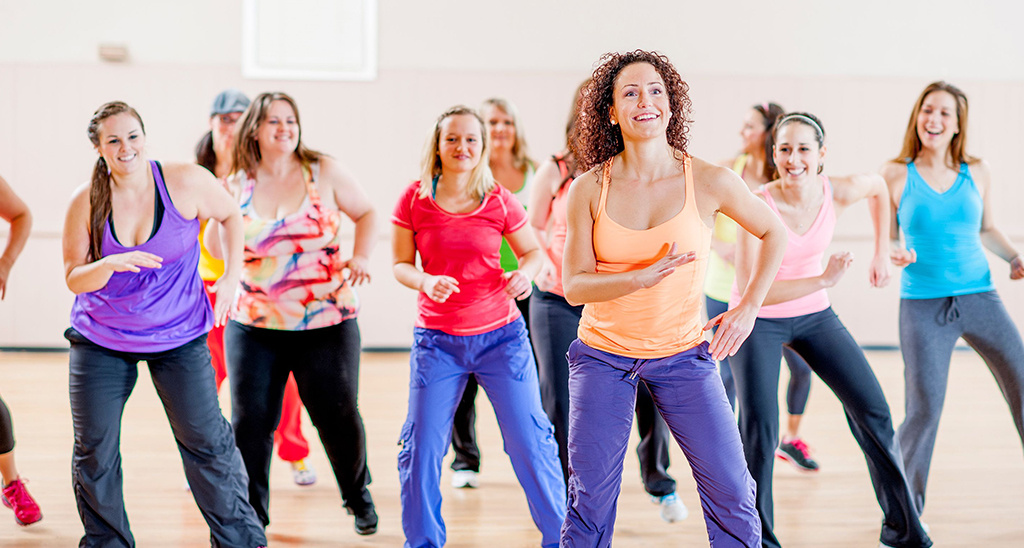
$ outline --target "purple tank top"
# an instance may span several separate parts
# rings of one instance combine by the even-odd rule
[[[212,328],[213,314],[197,269],[200,252],[198,237],[200,226],[198,219],[184,219],[168,195],[158,163],[151,161],[151,168],[160,199],[164,205],[164,212],[156,233],[145,243],[132,247],[123,246],[113,237],[109,221],[105,223],[102,247],[102,256],[134,251],[144,251],[163,257],[162,268],[144,269],[139,272],[115,272],[104,287],[96,291],[77,295],[71,311],[71,326],[91,342],[112,350],[135,352],[160,352],[181,346],[208,332]]]

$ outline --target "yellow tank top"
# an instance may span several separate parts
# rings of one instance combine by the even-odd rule
[[[728,303],[730,299],[735,273],[735,268],[733,263],[726,260],[713,250],[710,253],[704,291],[706,295],[717,301]],[[713,230],[713,239],[724,243],[736,244],[738,225],[734,220],[719,212],[716,218]],[[741,154],[735,159],[732,170],[741,177],[749,158],[749,154]]]
[[[606,203],[610,179],[611,159],[604,164],[599,205],[593,228],[593,240],[597,273],[617,273],[637,270],[647,267],[666,255],[672,243],[676,242],[679,252],[696,251],[696,260],[681,266],[655,286],[637,291],[610,301],[585,304],[578,332],[579,339],[589,346],[617,355],[636,358],[657,358],[673,355],[696,346],[705,340],[701,318],[701,291],[710,246],[711,230],[701,219],[696,205],[690,157],[686,156],[684,165],[685,181],[684,204],[680,212],[666,222],[647,230],[634,230],[621,226],[606,214]]]
[[[198,266],[198,270],[201,278],[205,281],[214,281],[220,278],[224,272],[224,265],[223,261],[213,257],[204,245],[204,236],[207,225],[207,221],[202,221],[199,237],[200,247],[200,256]]]

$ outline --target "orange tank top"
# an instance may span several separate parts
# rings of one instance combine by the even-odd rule
[[[605,208],[610,181],[611,159],[603,165],[602,186],[597,214],[593,226],[593,241],[597,273],[617,273],[637,270],[647,267],[666,255],[673,242],[677,244],[677,252],[696,251],[696,260],[681,266],[655,286],[637,291],[609,301],[586,304],[578,330],[579,339],[590,347],[618,355],[635,358],[658,358],[673,355],[697,346],[705,340],[701,318],[702,287],[710,248],[711,230],[701,219],[696,205],[690,157],[686,156],[684,162],[685,194],[683,207],[674,217],[655,227],[644,230],[634,230],[622,226],[609,217]]]

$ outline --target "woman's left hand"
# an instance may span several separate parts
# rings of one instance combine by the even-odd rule
[[[355,286],[371,282],[371,277],[368,271],[367,262],[367,258],[360,256],[354,256],[342,265],[343,269],[347,268],[349,271],[347,279],[351,285]]]
[[[889,282],[891,277],[889,268],[890,262],[889,258],[883,254],[876,254],[871,263],[869,273],[869,281],[872,286],[878,288],[885,287]]]
[[[729,310],[711,319],[704,327],[705,331],[710,330],[713,326],[718,325],[711,342],[709,348],[713,358],[718,361],[734,355],[752,331],[759,310],[758,306],[751,309],[737,307]]]
[[[234,275],[226,274],[215,282],[211,289],[216,296],[216,305],[214,308],[214,314],[215,328],[226,324],[228,312],[233,303],[236,291],[239,285],[239,275]]]
[[[522,273],[518,270],[503,273],[502,277],[506,280],[505,292],[510,299],[522,300],[527,298],[532,291],[532,285],[530,280]]]
[[[1020,255],[1018,255],[1010,261],[1010,280],[1018,280],[1024,278],[1024,258]]]

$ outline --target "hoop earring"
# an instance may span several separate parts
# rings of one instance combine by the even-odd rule
[[[823,161],[822,163],[820,163],[817,170],[817,174],[821,174],[823,171],[824,165]]]

